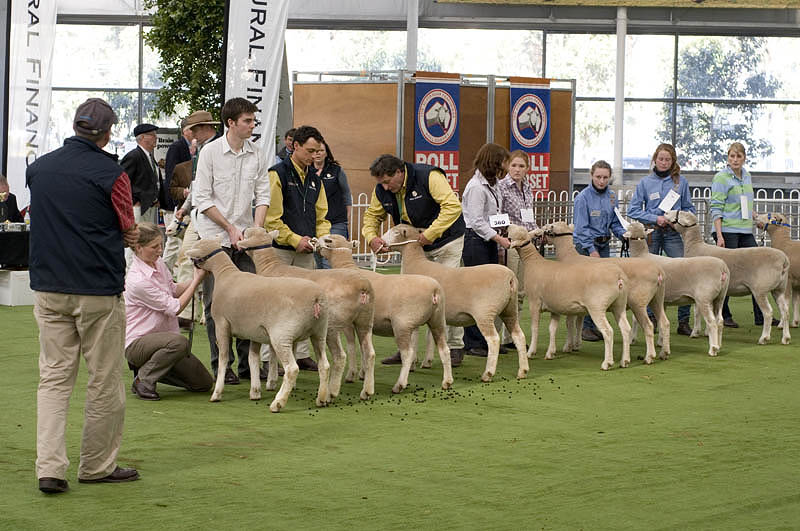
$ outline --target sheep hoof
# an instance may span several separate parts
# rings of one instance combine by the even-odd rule
[[[669,352],[660,352],[659,355],[659,359],[663,360],[667,360],[669,357]]]
[[[487,371],[482,374],[481,379],[484,382],[489,382],[492,380],[493,374],[494,373],[490,373]]]
[[[800,320],[795,320],[797,321],[792,321],[791,326],[795,328],[800,327]]]
[[[716,357],[718,354],[717,350],[715,349],[711,349],[708,354],[712,357]]]
[[[432,362],[428,361],[424,361],[420,363],[420,368],[424,368],[427,369],[432,368]]]
[[[261,398],[261,394],[260,390],[258,391],[252,391],[251,389],[250,396],[250,400],[260,400]]]
[[[350,375],[347,375],[345,378],[345,383],[353,383],[355,380],[354,376]]]
[[[221,393],[213,393],[209,400],[211,402],[219,402],[221,399]]]
[[[629,367],[630,361],[631,360],[621,360],[620,365],[621,368],[625,368]]]
[[[363,370],[362,369],[359,373],[359,380],[364,380],[365,376],[365,371]]]
[[[692,338],[697,338],[701,336],[700,332],[695,330],[692,330],[689,337]]]
[[[601,365],[601,369],[605,371],[610,369],[612,368],[614,364],[612,360],[612,362],[608,362],[604,361]]]
[[[371,396],[371,393],[369,393],[365,390],[361,389],[363,390],[360,393],[359,398],[362,400],[369,400]]]
[[[280,412],[282,408],[282,404],[277,400],[274,400],[270,405],[269,409],[272,413],[276,413]]]
[[[328,401],[324,400],[320,398],[317,398],[315,402],[316,406],[319,407],[324,407],[328,405]]]
[[[653,363],[654,361],[654,356],[646,356],[644,360],[645,364],[649,365]]]
[[[789,337],[783,337],[781,341],[782,343],[782,344],[786,345],[790,344],[791,340]]]
[[[265,389],[268,391],[273,391],[275,390],[277,386],[277,382],[275,381],[272,382],[268,381],[265,384]]]
[[[451,380],[443,380],[442,383],[442,389],[445,390],[451,389],[453,381]]]
[[[758,339],[758,344],[763,345],[767,344],[769,340],[769,338],[762,337]]]
[[[550,360],[554,359],[554,357],[552,353],[547,353],[544,358],[546,360]]]
[[[517,379],[525,379],[527,378],[528,370],[523,369],[519,369],[517,375]]]
[[[392,388],[392,393],[397,394],[401,392],[405,389],[405,386],[403,386],[399,384],[395,384]]]

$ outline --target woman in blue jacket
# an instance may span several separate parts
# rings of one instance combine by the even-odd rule
[[[657,147],[652,159],[653,171],[641,180],[636,187],[627,212],[629,217],[642,223],[647,228],[654,228],[648,248],[652,254],[664,254],[670,257],[682,257],[684,253],[683,242],[680,236],[665,219],[664,215],[666,210],[679,210],[697,213],[691,201],[688,182],[680,173],[675,149],[671,144],[663,143]],[[677,334],[690,336],[691,330],[689,325],[690,305],[678,307],[678,324]]]

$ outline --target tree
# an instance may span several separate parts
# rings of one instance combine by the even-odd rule
[[[190,110],[204,109],[218,117],[223,101],[223,78],[222,73],[225,0],[144,0],[144,6],[148,9],[155,8],[152,19],[153,27],[146,37],[147,43],[160,52],[160,74],[165,86],[159,89],[155,109],[156,116],[172,115],[181,104],[185,103]]]
[[[695,41],[681,51],[679,58],[678,81],[678,94],[684,97],[698,98],[754,100],[774,97],[781,83],[764,71],[763,62],[766,55],[766,39],[758,37],[707,37]],[[727,161],[727,148],[732,141],[743,142],[748,150],[748,159],[768,156],[774,149],[769,139],[756,137],[753,131],[756,123],[765,111],[763,105],[748,103],[725,104],[703,103],[679,104],[676,119],[675,145],[678,149],[680,165],[692,168],[710,169],[724,167]],[[664,107],[658,137],[665,142],[671,142],[672,130],[672,107],[668,102]],[[665,90],[665,96],[672,97],[672,87]]]

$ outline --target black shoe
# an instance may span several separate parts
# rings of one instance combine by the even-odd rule
[[[240,384],[240,379],[234,371],[230,367],[226,369],[224,380],[225,385],[236,385]]]
[[[269,362],[263,362],[261,370],[261,379],[265,381],[268,377],[269,366]],[[280,377],[284,376],[285,372],[284,368],[282,366],[278,365],[277,373]]]
[[[658,329],[658,325],[657,320],[654,314],[652,315],[648,315],[649,318],[654,327],[655,331],[656,330]]]
[[[401,354],[399,350],[396,353],[383,359],[380,364],[387,365],[398,365],[402,364]]]
[[[316,363],[312,358],[308,357],[309,358],[304,358],[296,360],[296,362],[300,370],[311,371],[318,371],[318,367]]]
[[[603,339],[602,335],[596,330],[592,328],[583,328],[581,334],[582,340],[592,342],[604,340]]]
[[[130,468],[122,468],[117,466],[113,472],[105,477],[94,479],[83,479],[79,478],[79,483],[118,483],[139,480],[139,475],[136,469]]]
[[[465,351],[462,347],[457,349],[450,349],[451,363],[452,368],[458,367],[462,364],[463,358],[465,354]]]
[[[136,377],[133,382],[131,390],[137,397],[143,400],[147,400],[154,401],[160,400],[160,396],[158,394],[155,390],[154,386],[149,385],[143,382],[137,377]]]
[[[508,353],[508,349],[505,347],[501,345],[499,348],[498,353],[500,354],[504,354]]]
[[[733,317],[729,317],[724,319],[723,323],[724,327],[734,328],[738,328],[740,326],[731,318]]]
[[[777,319],[774,318],[773,317],[771,326],[773,327],[777,327],[779,325],[780,321]],[[754,325],[757,326],[763,326],[763,320],[759,321],[754,321]]]
[[[690,336],[692,331],[688,323],[688,320],[682,320],[681,322],[680,320],[677,329],[677,333],[680,335]]]
[[[64,479],[48,477],[43,477],[38,479],[39,485],[39,490],[44,493],[51,494],[61,493],[68,490],[68,482]]]
[[[503,354],[502,349],[506,349],[506,352],[510,350],[516,350],[516,348],[513,342],[509,342],[501,345],[501,354],[502,352]]]
[[[484,348],[476,347],[466,350],[465,354],[473,356],[482,357],[487,357],[488,355],[488,350]]]

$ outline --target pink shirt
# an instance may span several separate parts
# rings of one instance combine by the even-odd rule
[[[179,301],[175,296],[176,286],[162,258],[158,258],[155,270],[134,254],[131,266],[126,276],[125,290],[124,294],[126,307],[126,349],[134,340],[154,332],[170,332],[179,333],[177,313],[180,307]]]

